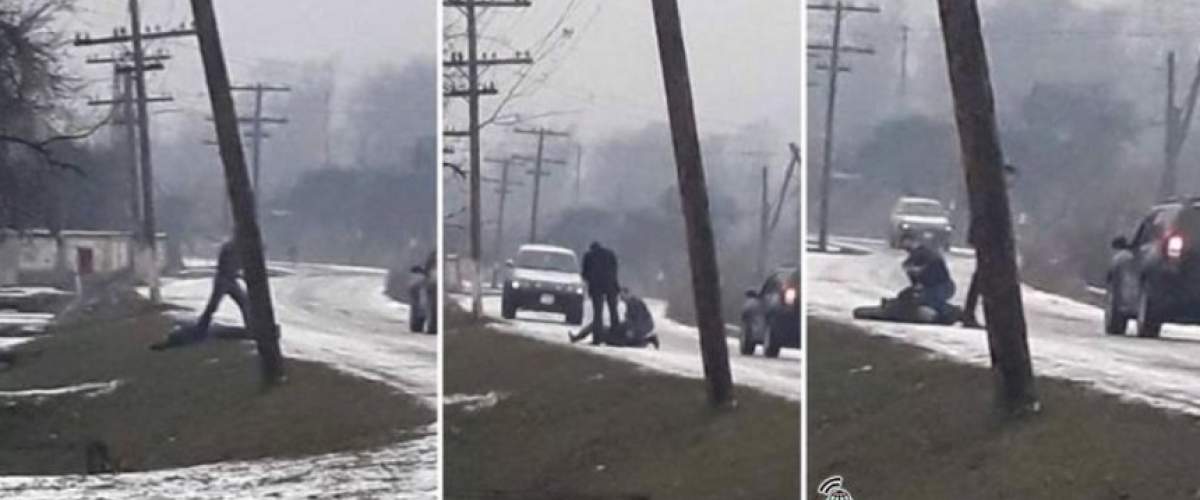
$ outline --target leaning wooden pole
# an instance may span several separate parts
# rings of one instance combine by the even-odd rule
[[[975,230],[977,261],[989,344],[996,384],[996,400],[1000,409],[1010,415],[1038,409],[1017,267],[1012,222],[1006,186],[1003,155],[1000,146],[987,58],[976,0],[939,0],[939,8],[971,216],[971,226]]]
[[[724,406],[732,401],[732,384],[725,333],[721,310],[719,275],[705,177],[695,119],[685,48],[676,0],[652,0],[658,45],[666,94],[687,238],[688,251],[704,369],[711,405]]]
[[[279,329],[275,319],[266,269],[261,234],[257,220],[254,189],[252,189],[240,138],[237,117],[231,92],[228,71],[222,49],[215,13],[211,0],[192,0],[193,14],[202,57],[229,197],[231,202],[236,236],[250,303],[248,325],[256,341],[264,383],[271,384],[280,382],[284,376],[282,355],[279,343]]]

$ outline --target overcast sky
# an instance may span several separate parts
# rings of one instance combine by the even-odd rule
[[[433,61],[437,53],[437,3],[424,0],[268,0],[238,1],[215,1],[221,35],[234,84],[261,79],[263,69],[292,67],[306,62],[336,58],[338,62],[338,88],[344,90],[373,68],[383,65],[400,66],[421,58]],[[194,39],[181,38],[147,43],[150,50],[168,49],[174,57],[167,65],[167,71],[151,73],[150,89],[157,94],[172,94],[179,102],[155,108],[182,108],[191,119],[209,114],[198,50]],[[85,31],[97,36],[110,34],[115,27],[128,25],[128,0],[88,0],[80,3],[80,11],[67,27],[68,32]],[[142,0],[143,24],[175,27],[191,19],[190,1],[185,0]],[[100,96],[108,96],[111,73],[107,66],[92,65],[82,71],[94,84],[88,92]],[[108,55],[112,49],[104,46],[73,49],[80,64],[89,55]],[[171,120],[182,119],[177,115],[158,115],[156,119],[169,128]]]
[[[651,122],[666,122],[667,114],[650,1],[644,0],[561,0],[535,2],[531,9],[494,9],[484,17],[485,51],[508,55],[512,48],[526,50],[548,35],[562,41],[561,47],[538,64],[534,77],[545,77],[545,82],[530,84],[537,94],[512,104],[507,110],[527,115],[550,112],[569,112],[537,122],[555,128],[574,129],[583,142],[598,140],[616,131],[641,129]],[[689,0],[680,2],[700,134],[725,134],[768,120],[780,133],[767,145],[786,155],[786,142],[799,139],[802,60],[799,1],[795,0]],[[496,70],[484,80],[493,81],[502,92],[511,81],[512,69]],[[449,110],[449,120],[461,128],[466,104],[456,102]],[[461,15],[455,10],[446,11],[447,32],[461,28]],[[498,98],[485,98],[483,108],[487,112]],[[550,32],[565,12],[565,21],[557,32]],[[571,30],[568,38],[562,29]]]

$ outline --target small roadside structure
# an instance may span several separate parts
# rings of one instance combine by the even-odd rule
[[[148,256],[142,257],[136,255],[136,235],[127,231],[93,230],[63,230],[58,239],[47,229],[35,229],[19,232],[3,228],[0,232],[0,286],[61,285],[64,275],[84,280],[109,276],[134,268],[140,278],[149,272]],[[165,234],[158,234],[157,244],[159,248],[157,264],[160,270],[165,266]]]

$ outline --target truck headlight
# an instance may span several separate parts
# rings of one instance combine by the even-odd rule
[[[514,280],[510,281],[510,287],[513,289],[520,289],[521,287],[521,282],[518,280]]]

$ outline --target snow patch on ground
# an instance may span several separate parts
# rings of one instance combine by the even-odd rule
[[[449,406],[462,406],[464,411],[469,412],[474,412],[493,407],[506,397],[506,394],[490,391],[485,394],[460,394],[446,395],[443,399],[443,404]]]
[[[115,500],[168,499],[289,498],[385,498],[430,500],[438,498],[436,462],[438,439],[432,425],[422,437],[378,449],[356,452],[327,454],[298,459],[227,462],[160,471],[111,475],[29,476],[0,477],[0,497],[39,500],[70,498],[102,498]]]
[[[76,394],[81,392],[87,397],[94,397],[108,394],[113,392],[123,383],[119,379],[106,382],[95,382],[45,389],[31,389],[12,391],[0,391],[0,398],[35,398],[44,399],[50,397]]]

